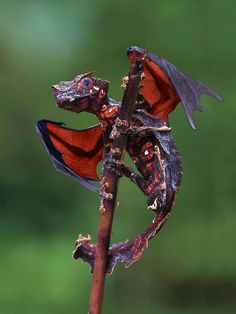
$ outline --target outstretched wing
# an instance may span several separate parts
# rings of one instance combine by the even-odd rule
[[[77,180],[86,187],[95,191],[97,188],[89,181],[98,181],[99,179],[96,171],[97,165],[102,158],[103,150],[103,144],[102,131],[100,125],[97,125],[87,129],[81,130],[75,130],[67,128],[61,123],[58,123],[46,120],[42,120],[37,123],[36,128],[56,169],[74,177]]]
[[[169,113],[174,110],[179,101],[181,101],[190,124],[193,129],[196,129],[193,117],[193,110],[203,111],[200,104],[200,95],[204,93],[212,96],[222,101],[222,98],[207,86],[201,82],[193,79],[179,70],[173,65],[166,60],[152,53],[148,53],[145,63],[144,70],[145,78],[144,85],[139,91],[152,107],[151,113],[167,121]],[[145,50],[135,46],[127,49],[127,53],[130,61],[132,64],[134,57],[140,57],[144,54]]]

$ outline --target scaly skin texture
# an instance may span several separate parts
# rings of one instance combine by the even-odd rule
[[[130,128],[125,131],[128,135],[127,147],[126,148],[130,156],[135,164],[141,175],[137,174],[131,169],[122,164],[120,166],[113,162],[112,153],[105,156],[105,166],[110,170],[121,176],[123,174],[137,184],[142,191],[147,197],[148,207],[153,210],[159,212],[165,209],[166,205],[167,193],[174,195],[180,183],[181,173],[181,163],[174,141],[171,139],[169,130],[165,130],[166,123],[162,120],[152,116],[142,109],[138,109],[134,114]],[[116,124],[115,122],[119,112],[120,103],[113,101],[110,103],[101,105],[96,112],[96,114],[102,126],[104,132],[108,131],[110,133],[112,129]],[[165,169],[169,166],[167,178],[171,178],[168,183],[166,178]],[[113,130],[112,137],[117,136],[116,131],[118,134],[117,127]],[[168,151],[165,150],[165,144],[168,140]],[[162,130],[160,131],[155,131],[155,128]],[[173,164],[172,159],[176,162]],[[164,127],[164,130],[160,129]]]
[[[207,94],[219,100],[223,99],[202,82],[194,79],[182,72],[165,59],[137,46],[127,48],[127,55],[132,67],[136,61],[143,65],[139,72],[140,76],[135,89],[136,107],[133,113],[134,100],[132,94],[128,94],[130,84],[128,80],[132,76],[124,77],[122,87],[126,89],[123,100],[129,95],[126,108],[126,116],[120,109],[120,103],[109,98],[108,93],[109,82],[92,77],[91,73],[79,75],[70,81],[64,81],[53,86],[55,96],[59,107],[78,113],[86,111],[96,115],[101,124],[85,130],[72,130],[63,128],[61,124],[43,120],[38,122],[37,129],[56,168],[72,176],[89,189],[96,190],[95,186],[90,182],[98,179],[96,168],[98,162],[103,158],[103,175],[100,184],[100,212],[104,213],[107,198],[112,201],[116,196],[116,189],[109,189],[109,177],[117,178],[124,175],[134,182],[146,196],[148,207],[154,211],[156,215],[151,224],[142,232],[129,241],[114,244],[110,247],[107,268],[107,272],[111,273],[118,262],[124,262],[126,267],[140,258],[150,239],[161,229],[168,217],[181,180],[182,170],[181,161],[174,142],[171,137],[168,122],[169,115],[175,108],[180,101],[192,128],[196,128],[193,118],[193,111],[202,111],[200,101],[201,94]],[[96,252],[96,245],[90,244],[91,237],[85,237],[79,236],[72,258],[81,258],[89,263],[92,271]],[[139,173],[128,167],[122,161],[123,145],[119,146],[114,145],[119,141],[126,145],[126,149],[134,162]],[[127,116],[133,119],[124,120]]]
[[[86,111],[96,115],[100,121],[103,132],[105,148],[104,165],[105,169],[115,173],[120,176],[125,175],[136,184],[147,197],[147,203],[149,208],[156,212],[156,217],[146,230],[138,235],[132,240],[114,244],[110,249],[108,267],[108,272],[112,272],[115,266],[119,261],[123,261],[127,267],[140,258],[149,241],[160,229],[165,222],[170,212],[175,196],[177,190],[180,184],[182,170],[180,158],[174,142],[170,134],[170,129],[167,123],[163,120],[153,116],[149,112],[150,106],[141,95],[138,96],[137,103],[137,108],[134,112],[130,127],[125,122],[117,119],[120,107],[120,103],[108,98],[108,82],[98,79],[93,78],[90,73],[78,76],[72,81],[66,82],[62,82],[54,86],[54,93],[57,99],[58,106],[71,111],[77,112]],[[122,133],[124,133],[128,136],[126,149],[128,152],[140,174],[135,173],[134,170],[117,161],[114,157],[118,152],[113,152],[110,148],[110,142]],[[88,262],[93,270],[93,266],[96,246],[88,243],[92,239],[80,236],[76,243],[76,248],[73,254],[74,259],[81,258]],[[100,184],[101,209],[102,208],[103,200],[113,196],[106,193],[106,183],[105,181]]]

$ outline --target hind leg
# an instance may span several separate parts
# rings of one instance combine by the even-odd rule
[[[120,177],[124,175],[128,178],[133,182],[137,184],[144,194],[146,194],[147,186],[149,185],[147,181],[140,175],[135,172],[132,168],[125,165],[123,161],[116,159],[114,155],[112,153],[108,153],[105,159],[104,166],[108,171]]]

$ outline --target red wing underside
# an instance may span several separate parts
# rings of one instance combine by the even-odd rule
[[[81,177],[94,180],[99,180],[96,169],[99,162],[102,158],[103,150],[103,146],[102,131],[100,125],[88,129],[82,130],[72,130],[51,122],[47,122],[46,125],[49,135],[49,137],[56,150],[60,153],[63,160],[67,166],[69,168]]]
[[[180,100],[176,91],[174,87],[166,74],[158,65],[148,58],[145,60],[144,73],[145,77],[143,81],[143,86],[140,90],[140,93],[147,101],[152,107],[150,113],[158,117],[168,121],[168,116],[170,112],[174,110],[179,101]],[[133,56],[132,55],[128,56],[131,63],[133,60]]]

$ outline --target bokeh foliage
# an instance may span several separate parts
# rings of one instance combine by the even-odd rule
[[[1,112],[0,116],[1,164],[0,186],[1,190],[1,214],[0,314],[86,313],[89,296],[90,276],[87,265],[69,259],[77,233],[92,234],[95,241],[98,221],[98,195],[82,187],[70,178],[54,171],[37,135],[34,126],[36,121],[42,118],[65,122],[68,126],[82,128],[96,123],[96,119],[88,114],[78,115],[57,109],[49,87],[60,80],[71,79],[78,73],[96,70],[96,75],[111,81],[110,94],[113,98],[122,98],[121,79],[127,73],[128,63],[125,51],[128,46],[135,44],[142,47],[146,47],[169,60],[184,71],[206,83],[224,97],[224,103],[219,103],[207,96],[202,97],[204,112],[195,114],[198,130],[194,133],[190,128],[180,105],[171,116],[173,134],[183,158],[184,176],[172,215],[164,229],[152,242],[140,261],[126,271],[121,264],[107,281],[104,313],[235,313],[236,265],[236,255],[233,242],[236,236],[235,185],[235,158],[236,152],[235,137],[235,59],[236,3],[232,0],[213,0],[107,1],[55,1],[0,0],[0,52]],[[112,241],[117,241],[131,237],[152,219],[152,213],[147,211],[144,195],[126,179],[122,179],[119,194],[120,208],[116,212]]]

